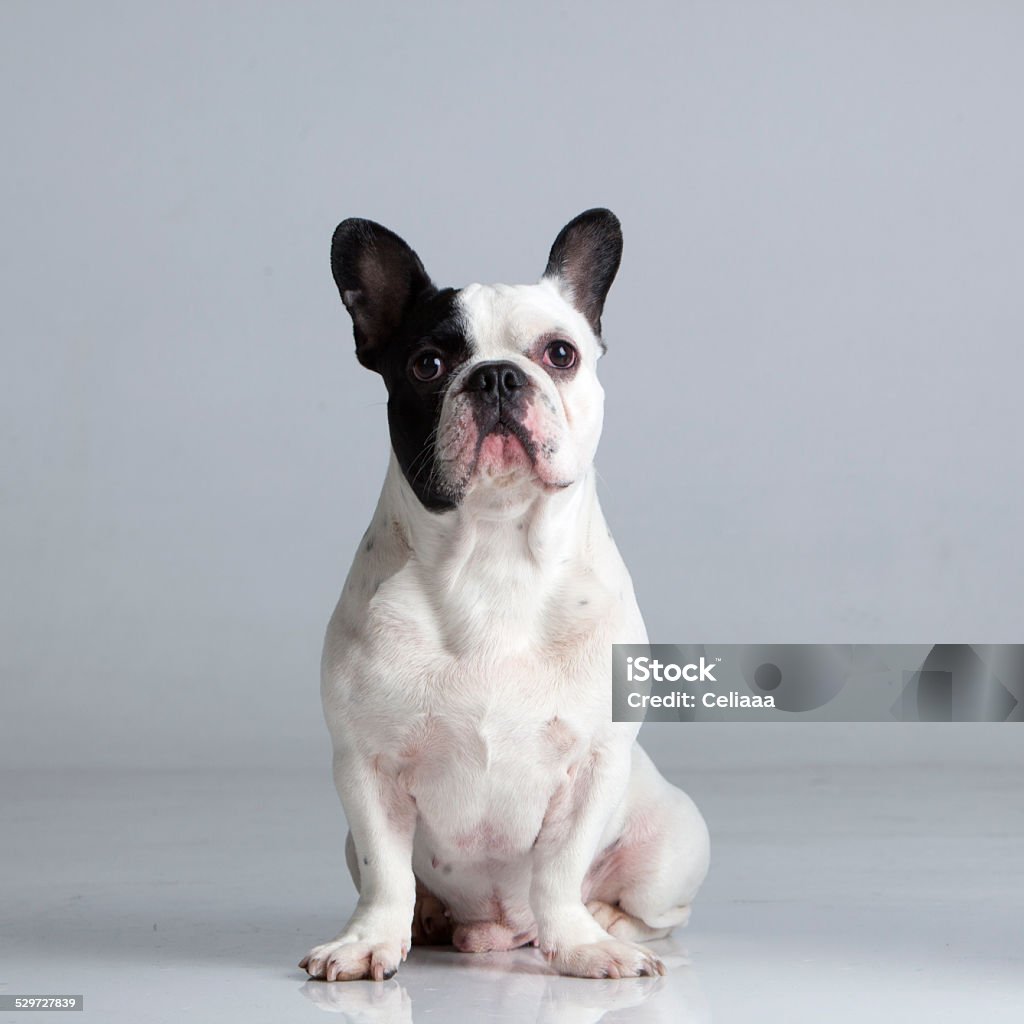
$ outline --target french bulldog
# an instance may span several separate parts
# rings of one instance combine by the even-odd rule
[[[330,262],[340,296],[353,321],[358,362],[381,375],[387,388],[391,455],[378,505],[362,540],[327,631],[322,661],[322,702],[333,745],[333,775],[349,826],[347,862],[359,895],[352,917],[337,937],[312,949],[299,965],[318,980],[388,979],[415,943],[450,943],[464,952],[502,951],[533,944],[560,974],[590,978],[624,978],[665,973],[660,959],[642,945],[685,923],[709,864],[706,823],[689,796],[665,780],[635,740],[639,724],[612,722],[611,644],[648,642],[630,577],[598,505],[593,464],[603,419],[603,390],[597,376],[604,302],[621,260],[620,222],[608,209],[579,214],[558,233],[539,284],[435,287],[416,253],[395,233],[367,219],[346,219],[334,232]]]

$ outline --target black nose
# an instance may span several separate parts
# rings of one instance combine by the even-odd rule
[[[525,373],[513,363],[502,361],[480,363],[469,375],[465,384],[465,390],[472,392],[480,392],[479,396],[486,404],[497,404],[503,401],[510,401],[517,397],[518,390],[526,386],[528,381]]]

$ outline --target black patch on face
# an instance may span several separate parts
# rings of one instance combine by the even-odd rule
[[[418,256],[397,234],[372,221],[352,217],[338,225],[332,240],[331,269],[341,297],[352,318],[357,356],[363,365],[380,373],[388,390],[388,418],[393,450],[407,480],[424,507],[437,512],[454,507],[454,501],[441,490],[434,443],[446,386],[470,352],[457,301],[458,292],[451,288],[440,290],[431,282]],[[410,364],[418,354],[436,352],[445,367],[435,380],[418,380],[412,373]]]
[[[444,398],[449,382],[468,357],[470,348],[458,304],[458,290],[449,288],[429,292],[416,301],[379,355],[378,367],[388,390],[388,419],[393,451],[407,481],[423,505],[431,511],[443,511],[455,507],[455,501],[441,486],[435,441]],[[445,369],[436,381],[419,381],[411,374],[410,365],[418,355],[430,351],[439,352]]]

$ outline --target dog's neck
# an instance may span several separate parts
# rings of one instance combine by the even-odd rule
[[[581,479],[557,491],[545,491],[529,480],[507,485],[482,485],[469,492],[458,507],[439,513],[426,510],[413,492],[392,455],[378,510],[394,523],[417,562],[440,578],[454,580],[472,559],[475,568],[492,560],[511,567],[516,564],[549,575],[557,575],[557,567],[586,552],[593,530],[599,527],[602,537],[607,533],[597,500],[593,467]]]
[[[481,493],[469,492],[459,507],[438,514],[425,509],[407,483],[396,461],[392,459],[374,522],[394,546],[395,564],[410,572],[406,583],[414,585],[433,611],[434,626],[449,650],[466,652],[486,650],[495,653],[536,649],[553,630],[552,642],[565,642],[560,616],[571,610],[574,630],[579,628],[580,613],[604,583],[614,592],[621,588],[618,579],[603,579],[620,563],[599,507],[592,466],[582,478],[555,492],[546,492],[529,480],[496,492],[481,485]]]

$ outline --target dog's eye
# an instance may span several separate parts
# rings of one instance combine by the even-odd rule
[[[572,367],[577,359],[577,353],[574,347],[566,341],[560,340],[553,340],[546,346],[543,356],[543,362],[547,365],[560,369],[566,369]]]
[[[441,377],[445,371],[445,365],[441,354],[435,350],[427,350],[416,355],[413,359],[410,366],[411,371],[416,380],[423,382],[433,381]]]

